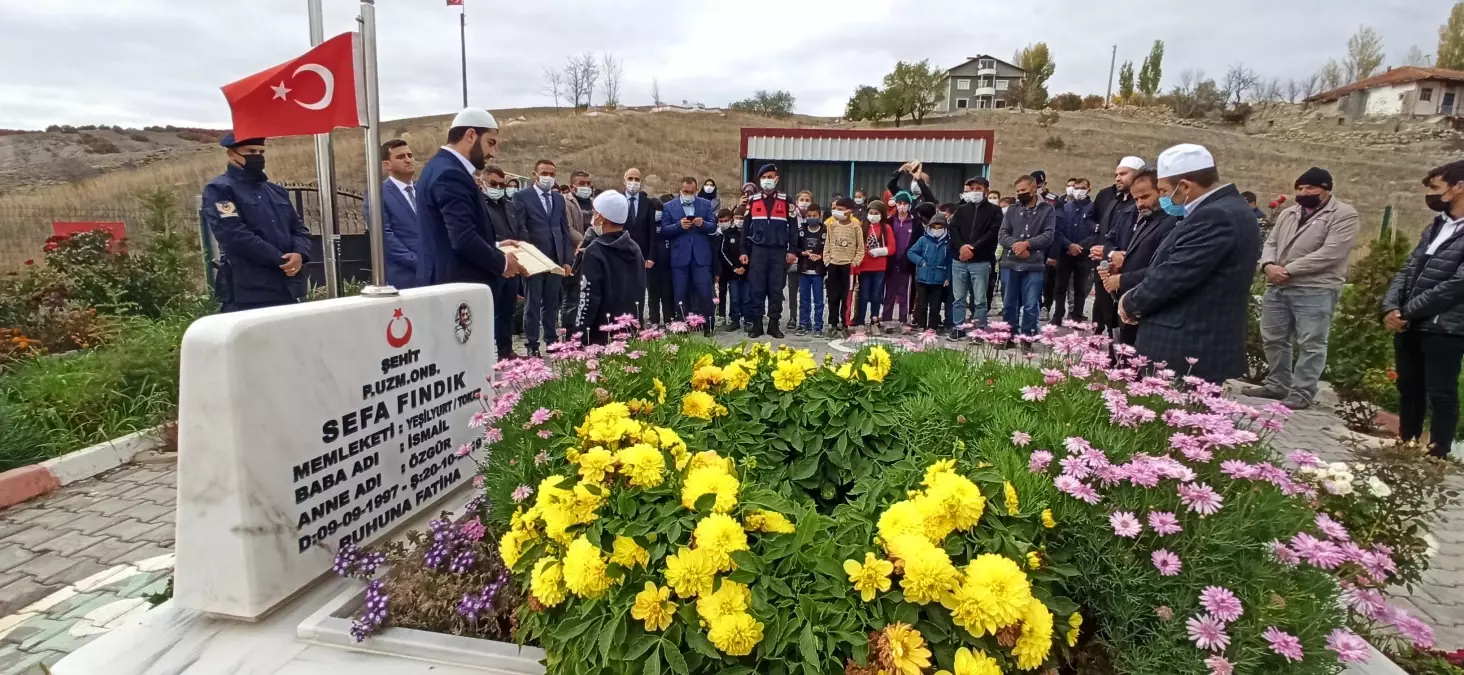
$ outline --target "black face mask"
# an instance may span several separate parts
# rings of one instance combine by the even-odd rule
[[[1436,212],[1444,213],[1448,211],[1450,204],[1444,200],[1443,195],[1430,194],[1425,196],[1425,201],[1428,208]]]
[[[1302,194],[1300,195],[1296,195],[1295,200],[1297,204],[1307,209],[1317,209],[1321,204],[1321,195],[1316,195]]]
[[[1036,197],[1035,193],[1019,193],[1017,196],[1018,200],[1024,205],[1030,206],[1035,201]]]
[[[261,154],[243,155],[243,169],[250,177],[262,180],[266,180],[265,167],[265,156]]]

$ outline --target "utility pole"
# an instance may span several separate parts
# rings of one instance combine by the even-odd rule
[[[325,286],[328,299],[340,296],[339,272],[337,261],[338,236],[334,209],[335,189],[335,173],[332,136],[328,132],[314,137],[320,219],[321,241]],[[307,6],[311,46],[318,46],[324,39],[321,0],[308,0]],[[367,162],[372,163],[373,154],[368,151]]]
[[[466,52],[466,30],[465,3],[461,4],[460,25],[461,60],[463,107],[468,107],[468,98]]]
[[[1117,45],[1114,45],[1113,48],[1110,67],[1110,74],[1108,80],[1107,93],[1104,102],[1104,109],[1108,109],[1111,104],[1113,82],[1114,72],[1116,64],[1116,53]]]

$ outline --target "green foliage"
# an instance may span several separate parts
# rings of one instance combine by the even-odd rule
[[[757,90],[752,97],[730,104],[729,108],[735,111],[759,114],[780,118],[791,117],[794,113],[796,100],[791,92],[784,90],[770,92],[766,90]]]
[[[846,105],[844,116],[847,121],[866,121],[877,122],[887,116],[880,90],[872,86],[864,85],[857,89]]]
[[[919,123],[945,98],[945,79],[943,71],[932,67],[928,59],[915,63],[898,61],[892,72],[884,76],[882,97],[887,107],[894,113],[897,123],[902,116],[909,115]]]
[[[1157,95],[1160,89],[1163,72],[1162,63],[1164,55],[1164,44],[1162,40],[1155,40],[1148,55],[1144,60],[1138,75],[1137,85],[1138,91],[1149,97]]]
[[[1445,23],[1439,27],[1439,40],[1437,50],[1437,60],[1436,67],[1444,69],[1459,70],[1464,70],[1464,1],[1459,1],[1454,4]]]
[[[1014,63],[1027,73],[1015,92],[1020,104],[1028,108],[1039,110],[1047,107],[1049,95],[1046,85],[1055,72],[1056,65],[1048,45],[1044,42],[1038,42],[1018,50],[1014,57]]]
[[[1347,55],[1343,64],[1348,82],[1356,82],[1372,76],[1383,63],[1385,56],[1381,36],[1373,29],[1363,25],[1347,42]]]
[[[1119,96],[1122,101],[1126,103],[1132,99],[1136,91],[1135,74],[1134,67],[1132,61],[1125,61],[1119,71]]]
[[[1367,428],[1372,424],[1370,403],[1396,412],[1398,403],[1397,393],[1390,376],[1393,364],[1393,337],[1381,324],[1381,305],[1388,286],[1409,255],[1409,244],[1402,236],[1385,235],[1375,240],[1365,256],[1352,265],[1336,311],[1329,339],[1327,379],[1333,386],[1342,402],[1342,409],[1350,425]]]
[[[1083,97],[1075,93],[1069,92],[1054,96],[1048,105],[1052,108],[1061,111],[1080,111],[1083,107]]]

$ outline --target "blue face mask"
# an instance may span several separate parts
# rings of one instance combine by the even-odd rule
[[[1186,214],[1185,206],[1174,204],[1171,197],[1166,195],[1160,197],[1159,204],[1164,211],[1170,215],[1182,217]]]

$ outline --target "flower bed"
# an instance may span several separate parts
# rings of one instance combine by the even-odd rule
[[[1252,409],[1221,398],[1218,388],[1162,370],[1130,354],[1111,364],[1103,340],[1082,334],[1041,339],[1052,351],[1042,364],[1007,365],[961,350],[869,347],[842,364],[764,345],[723,351],[707,341],[646,331],[603,348],[559,350],[549,360],[501,363],[503,386],[478,417],[491,456],[483,467],[481,518],[459,527],[485,526],[524,603],[493,606],[511,614],[515,636],[544,647],[549,673],[951,673],[969,675],[1079,667],[1084,673],[1335,673],[1369,653],[1364,638],[1432,643],[1427,625],[1384,604],[1380,589],[1424,566],[1422,532],[1435,510],[1388,508],[1403,490],[1362,489],[1379,476],[1340,475],[1306,452],[1291,455],[1303,471],[1289,471],[1265,444],[1287,415],[1284,408]],[[399,604],[389,576],[364,619],[381,626],[413,621],[420,601]],[[429,543],[400,565],[440,566],[444,554]],[[480,581],[453,591],[460,605],[481,597]]]

